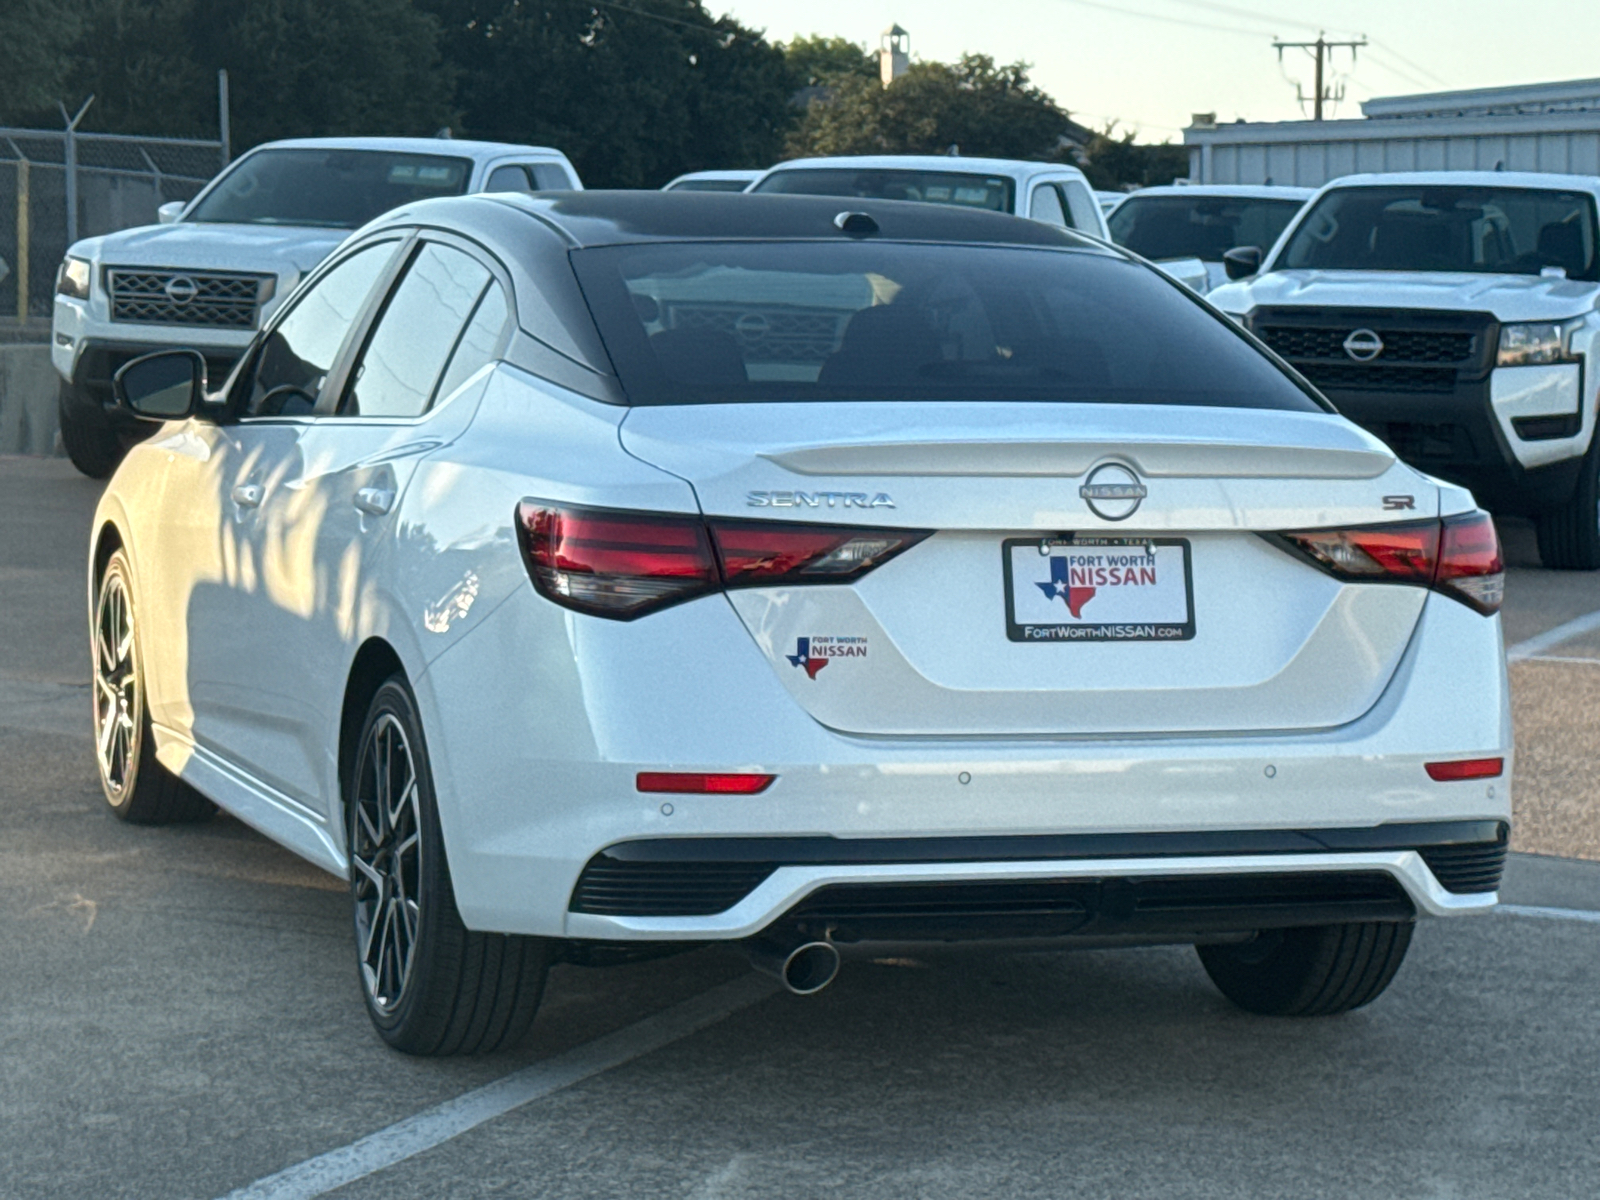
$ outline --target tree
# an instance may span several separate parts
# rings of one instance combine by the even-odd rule
[[[6,0],[0,7],[0,124],[18,123],[41,112],[54,112],[56,101],[63,98],[69,50],[78,33],[80,16],[75,5],[59,0]]]
[[[285,136],[380,134],[429,135],[452,120],[452,72],[440,57],[438,23],[408,0],[234,0],[224,5],[205,0],[83,0],[83,21],[68,74],[70,96],[97,96],[85,127],[121,132],[212,138],[217,135],[216,70],[229,69],[233,143],[238,149]]]
[[[1075,162],[1081,166],[1093,187],[1108,190],[1120,190],[1128,186],[1144,187],[1170,184],[1176,178],[1187,177],[1189,170],[1188,150],[1183,146],[1164,142],[1157,144],[1137,144],[1134,130],[1117,137],[1115,130],[1118,122],[1111,121],[1100,131],[1094,133]]]
[[[895,154],[939,154],[956,145],[963,154],[1022,159],[1046,158],[1054,153],[1069,117],[1050,96],[1029,82],[1026,63],[998,66],[988,55],[966,54],[956,63],[918,62],[886,89],[877,79],[859,75],[837,77],[830,97],[812,102],[787,145],[788,155]]]
[[[589,186],[654,187],[682,171],[713,167],[764,166],[777,156],[792,120],[790,75],[780,51],[729,17],[712,19],[699,0],[631,0],[626,4],[594,0],[418,0],[441,20],[444,52],[460,69],[457,97],[465,133],[476,137],[544,143],[565,150]]]
[[[841,37],[827,37],[814,34],[806,38],[797,37],[785,44],[778,45],[791,72],[794,89],[825,87],[841,77],[856,76],[877,80],[879,76],[877,57],[858,44]]]

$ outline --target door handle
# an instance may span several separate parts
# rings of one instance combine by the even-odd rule
[[[380,516],[386,515],[391,509],[397,494],[392,490],[373,487],[363,487],[356,492],[352,502],[356,509],[369,515]]]
[[[232,489],[231,496],[234,502],[241,507],[252,508],[259,506],[263,498],[263,489],[261,485],[255,484],[239,484]]]

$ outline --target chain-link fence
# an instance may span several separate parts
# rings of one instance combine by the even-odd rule
[[[72,240],[157,222],[156,209],[165,202],[191,199],[223,165],[220,142],[93,134],[14,129],[0,128],[0,317],[42,317],[50,314],[56,269]]]

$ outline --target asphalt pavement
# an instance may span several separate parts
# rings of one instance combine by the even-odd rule
[[[83,581],[89,518],[99,489],[59,460],[0,458],[0,1058],[0,1197],[385,1197],[1014,1197],[1569,1198],[1600,1195],[1600,861],[1594,715],[1600,695],[1600,633],[1578,633],[1512,665],[1518,734],[1516,847],[1497,915],[1422,924],[1395,985],[1369,1009],[1321,1022],[1249,1018],[1222,1001],[1187,948],[1073,952],[983,948],[848,958],[838,982],[815,998],[792,998],[756,981],[737,952],[716,948],[622,968],[557,967],[533,1034],[516,1052],[473,1060],[414,1061],[387,1050],[371,1032],[359,1001],[344,886],[223,815],[198,827],[151,829],[120,825],[104,810],[91,759]],[[1506,639],[1516,645],[1600,609],[1600,577],[1539,571],[1526,527],[1510,525]]]

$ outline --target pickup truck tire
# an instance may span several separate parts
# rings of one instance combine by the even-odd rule
[[[121,460],[124,450],[115,430],[100,405],[73,385],[62,381],[58,398],[59,424],[63,446],[70,461],[82,473],[90,478],[103,479],[109,476]]]
[[[1309,1017],[1342,1014],[1371,1002],[1388,987],[1406,954],[1414,927],[1411,922],[1360,923],[1264,931],[1245,943],[1196,946],[1203,966],[1217,988],[1238,1007],[1260,1015]]]
[[[1600,570],[1600,434],[1596,434],[1585,456],[1577,485],[1570,499],[1562,507],[1540,514],[1536,527],[1538,549],[1542,563],[1547,568],[1565,570]]]

